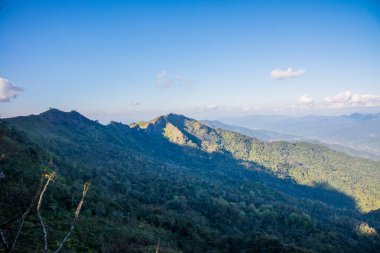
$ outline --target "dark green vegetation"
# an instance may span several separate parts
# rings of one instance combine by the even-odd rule
[[[280,142],[265,143],[240,134],[207,127],[201,123],[178,115],[170,114],[148,122],[135,124],[129,126],[114,122],[106,126],[90,120],[75,112],[66,113],[53,109],[39,115],[1,120],[2,137],[0,143],[0,154],[5,154],[0,163],[1,184],[0,193],[0,226],[21,213],[28,206],[47,162],[52,159],[58,177],[47,191],[42,208],[42,214],[46,219],[49,230],[51,248],[55,248],[70,226],[70,218],[81,196],[82,184],[90,179],[93,185],[88,194],[75,230],[66,245],[66,250],[70,252],[154,252],[159,242],[161,252],[377,252],[380,247],[378,232],[380,228],[379,207],[379,176],[380,163],[364,159],[353,158],[318,145]],[[19,252],[34,252],[42,247],[42,233],[34,211],[27,220],[15,249]],[[11,237],[17,221],[4,228],[7,237]]]
[[[321,145],[299,142],[292,143],[280,141],[274,142],[264,142],[233,132],[226,131],[219,129],[208,129],[203,126],[198,127],[196,122],[187,121],[190,127],[185,127],[187,131],[201,139],[203,144],[207,145],[216,146],[218,150],[227,150],[236,158],[256,162],[269,168],[277,177],[286,178],[291,178],[301,184],[331,187],[344,193],[354,198],[359,207],[363,211],[372,211],[380,208],[380,162],[363,159],[354,158],[331,150]],[[208,139],[203,138],[203,131],[208,131]]]

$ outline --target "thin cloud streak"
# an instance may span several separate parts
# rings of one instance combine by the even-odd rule
[[[289,67],[289,68],[285,70],[283,69],[276,69],[272,71],[270,75],[273,79],[280,80],[284,80],[286,79],[298,77],[303,75],[307,73],[306,72],[304,69],[299,69],[297,70]]]
[[[156,83],[158,87],[165,88],[171,88],[178,87],[191,86],[196,82],[194,81],[185,79],[185,78],[180,75],[176,75],[176,76],[172,78],[168,77],[166,70],[161,70],[156,76]]]

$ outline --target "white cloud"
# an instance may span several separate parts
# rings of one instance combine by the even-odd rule
[[[156,76],[156,82],[159,87],[168,88],[180,86],[192,86],[195,82],[193,81],[184,79],[181,75],[176,75],[175,77],[171,78],[168,77],[167,74],[166,70],[161,70]]]
[[[362,94],[354,93],[351,91],[345,91],[339,93],[334,96],[326,97],[324,97],[323,102],[324,106],[330,108],[336,108],[369,107],[380,107],[380,95],[368,94]]]
[[[307,72],[303,69],[298,69],[298,70],[291,68],[289,68],[285,70],[281,69],[276,69],[271,72],[271,77],[274,79],[278,80],[282,80],[290,78],[293,78],[304,75]]]
[[[21,93],[23,89],[19,87],[12,85],[12,83],[8,80],[0,77],[0,102],[10,102],[8,101],[12,98],[15,98]]]
[[[208,110],[213,111],[220,109],[220,107],[219,106],[215,104],[212,104],[208,106],[207,107],[206,109]]]
[[[130,105],[135,106],[139,106],[142,104],[140,102],[136,101],[131,103],[130,104]]]
[[[314,102],[314,100],[310,97],[306,95],[303,95],[299,97],[299,104],[303,106],[313,106]]]

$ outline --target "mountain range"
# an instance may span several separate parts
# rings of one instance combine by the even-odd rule
[[[68,112],[52,109],[40,114],[0,120],[1,133],[0,146],[1,160],[0,221],[3,225],[15,215],[25,210],[48,163],[57,172],[58,177],[47,192],[47,196],[43,206],[43,214],[46,218],[50,237],[50,245],[55,245],[70,225],[67,220],[80,196],[78,192],[83,182],[91,180],[92,184],[77,226],[66,247],[67,252],[155,252],[158,244],[160,252],[376,252],[380,248],[378,232],[380,228],[380,162],[351,156],[330,149],[322,145],[304,142],[262,141],[243,134],[211,127],[201,122],[181,115],[171,114],[161,116],[147,122],[139,122],[128,125],[116,122],[105,125],[87,118],[75,111]],[[16,248],[18,252],[34,252],[42,247],[42,233],[34,214],[28,220]],[[15,225],[3,226],[6,237],[11,237]]]
[[[250,129],[259,130],[273,131],[279,134],[296,136],[300,139],[319,141],[328,145],[332,148],[347,152],[352,155],[357,155],[379,160],[380,158],[380,113],[374,114],[354,113],[350,115],[334,116],[315,116],[313,115],[301,117],[273,116],[267,115],[255,115],[232,119],[226,119],[225,122],[234,125]]]
[[[252,129],[244,127],[228,124],[222,122],[217,120],[202,120],[202,123],[213,128],[218,128],[239,133],[267,142],[276,141],[299,142],[306,142],[314,144],[319,144],[327,147],[334,150],[338,151],[343,152],[349,155],[358,157],[374,159],[375,160],[379,160],[380,158],[377,154],[372,151],[366,151],[359,149],[346,146],[339,144],[323,142],[323,141],[315,139],[293,135],[286,134],[268,130],[262,130]]]

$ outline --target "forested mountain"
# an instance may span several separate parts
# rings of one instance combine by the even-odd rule
[[[314,144],[320,144],[334,150],[346,153],[346,154],[357,157],[368,158],[376,160],[380,160],[380,156],[370,151],[359,150],[355,148],[344,146],[340,144],[328,143],[320,141],[310,138],[293,135],[286,134],[268,130],[257,130],[239,126],[227,124],[220,121],[214,120],[204,120],[201,122],[210,127],[214,128],[218,128],[239,133],[264,141],[276,141],[299,142],[306,142]]]
[[[218,128],[243,134],[263,141],[290,141],[292,142],[297,141],[306,140],[308,139],[304,138],[293,135],[282,134],[274,131],[264,130],[256,130],[237,126],[223,123],[223,122],[216,120],[203,120],[202,123],[212,128]]]
[[[149,122],[141,122],[129,125],[113,122],[106,126],[88,119],[76,112],[66,112],[53,109],[41,114],[1,120],[0,159],[0,204],[0,223],[6,238],[11,239],[18,221],[9,222],[28,206],[38,183],[40,175],[46,170],[46,163],[59,174],[47,192],[42,207],[42,215],[46,218],[49,234],[49,246],[54,248],[70,226],[69,219],[80,197],[83,182],[91,180],[92,186],[85,201],[79,221],[64,249],[68,252],[157,252],[217,252],[378,252],[380,221],[378,213],[380,206],[380,163],[371,160],[354,158],[318,145],[305,143],[263,142],[241,134],[208,127],[200,122],[180,115],[171,114],[159,117]],[[33,211],[27,221],[15,248],[17,252],[34,252],[42,249],[42,230]]]
[[[379,183],[380,175],[380,162],[363,159],[354,158],[328,149],[320,145],[306,143],[270,142],[263,142],[245,135],[220,129],[213,129],[197,121],[178,115],[171,114],[154,119],[147,123],[139,123],[138,127],[146,130],[147,133],[156,133],[161,134],[171,141],[175,143],[200,149],[209,152],[216,152],[229,153],[236,159],[244,161],[251,161],[264,166],[277,176],[281,178],[292,178],[301,184],[314,185],[324,184],[341,191],[355,198],[360,208],[365,211],[372,211],[380,208],[380,187]],[[133,124],[132,127],[137,125]]]
[[[294,135],[310,139],[314,139],[329,144],[335,144],[340,145],[362,152],[360,155],[366,155],[372,158],[380,159],[380,113],[374,114],[368,114],[354,113],[350,115],[336,116],[312,116],[296,117],[274,116],[264,116],[258,115],[248,116],[241,118],[232,119],[225,121],[231,124],[244,127],[251,129],[260,129],[267,130],[289,135]]]

